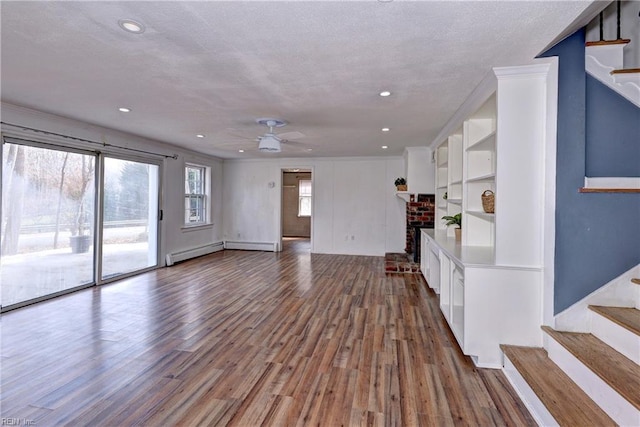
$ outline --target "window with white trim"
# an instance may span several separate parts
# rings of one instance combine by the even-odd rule
[[[312,188],[312,180],[299,180],[298,184],[299,192],[298,217],[311,217]]]
[[[207,167],[191,164],[185,164],[185,225],[191,225],[206,224],[208,212],[207,207],[208,202],[207,195],[208,188],[206,188],[207,180]]]

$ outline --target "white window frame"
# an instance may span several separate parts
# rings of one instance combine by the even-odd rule
[[[298,182],[298,217],[311,217],[312,209],[312,200],[313,188],[311,179],[299,179]],[[309,199],[309,213],[302,213],[302,199]],[[308,194],[306,193],[302,194],[303,186],[303,182],[305,187],[307,182],[310,190]]]
[[[191,163],[185,163],[184,172],[185,197],[184,212],[184,223],[185,227],[191,227],[209,224],[210,213],[210,208],[209,203],[210,199],[209,194],[209,168],[202,165]],[[200,181],[191,182],[189,174],[189,170],[196,170],[200,172]],[[192,201],[199,201],[194,209],[191,204]]]

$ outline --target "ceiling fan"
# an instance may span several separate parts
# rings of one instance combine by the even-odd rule
[[[264,152],[276,153],[281,152],[281,144],[292,142],[286,138],[299,138],[305,136],[300,132],[289,132],[276,135],[273,131],[274,128],[279,128],[288,125],[286,121],[280,119],[268,118],[261,118],[256,119],[256,123],[267,126],[270,130],[262,136],[258,137],[258,150]]]

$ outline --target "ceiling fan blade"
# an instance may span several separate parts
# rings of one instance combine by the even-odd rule
[[[304,138],[306,135],[301,132],[297,131],[292,131],[290,132],[286,132],[278,134],[277,136],[282,139],[292,140],[297,139]]]
[[[255,146],[257,139],[243,139],[232,141],[228,140],[222,141],[218,141],[211,144],[213,147],[223,149],[246,149]]]
[[[281,142],[288,145],[293,146],[306,147],[310,145],[299,141],[284,139]]]

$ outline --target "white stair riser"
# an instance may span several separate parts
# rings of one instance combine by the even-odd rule
[[[621,84],[628,83],[632,83],[636,85],[636,86],[640,85],[640,73],[615,73],[617,74],[613,74],[615,82]]]
[[[568,351],[559,343],[550,337],[546,337],[548,338],[546,347],[548,352],[549,358],[555,363],[598,405],[618,424],[624,426],[640,426],[640,412],[631,404],[614,390]]]
[[[586,46],[586,54],[592,56],[598,60],[599,62],[615,69],[622,69],[624,65],[624,50],[625,44],[617,44],[613,45],[593,46]]]
[[[508,358],[505,355],[503,372],[528,410],[539,426],[559,426],[555,419],[518,371]]]
[[[640,336],[635,334],[595,312],[592,312],[592,318],[591,333],[604,342],[639,365],[640,363]]]

